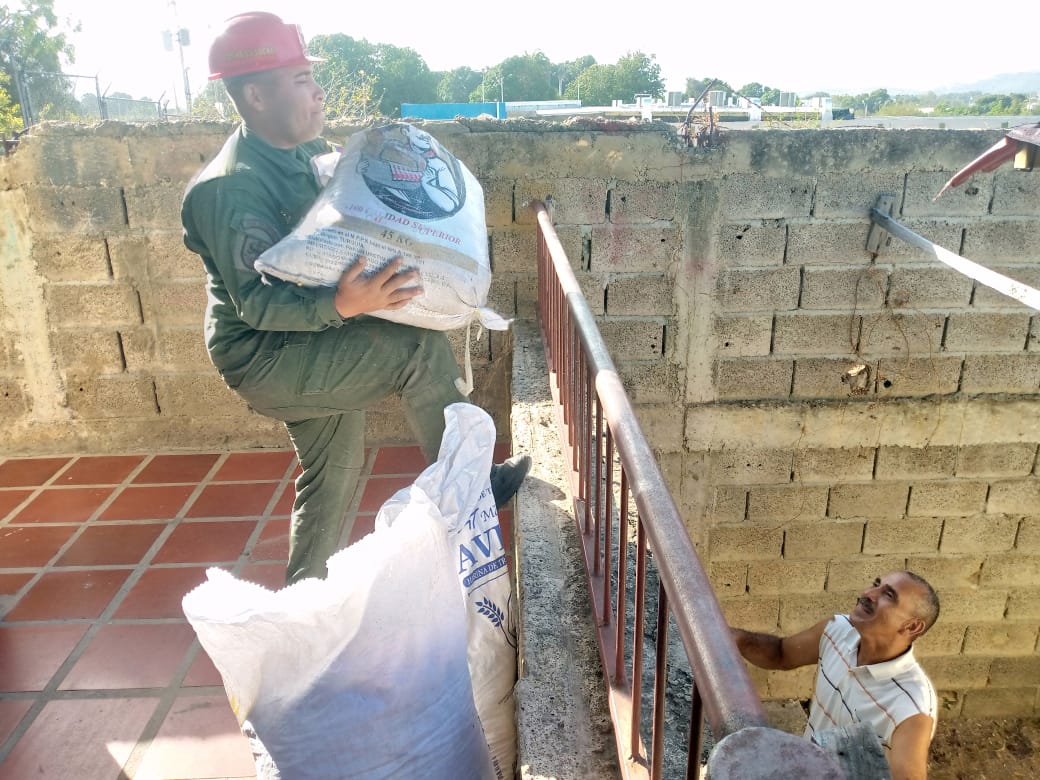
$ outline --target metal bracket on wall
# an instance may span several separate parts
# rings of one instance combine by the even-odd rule
[[[889,232],[875,221],[871,225],[867,240],[867,251],[874,255],[879,254],[883,248],[889,245],[891,236]],[[872,213],[879,212],[887,217],[891,217],[896,201],[896,196],[892,194],[880,194]]]

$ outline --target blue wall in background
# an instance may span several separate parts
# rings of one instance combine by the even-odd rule
[[[501,119],[506,118],[506,104],[502,102],[488,102],[484,103],[457,103],[413,104],[405,103],[401,105],[401,119],[412,118],[439,120],[451,120],[457,116],[476,117],[485,114]]]

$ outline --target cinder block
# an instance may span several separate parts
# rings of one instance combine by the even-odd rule
[[[989,684],[994,688],[1007,687],[1012,687],[1022,684],[1023,681],[1040,680],[1040,654],[1029,657],[999,657],[992,659]]]
[[[947,621],[941,613],[940,619],[922,636],[914,643],[915,657],[929,657],[959,654],[962,650],[967,626],[963,623],[956,623],[952,621]]]
[[[604,320],[599,323],[600,332],[613,359],[617,361],[628,360],[650,360],[662,355],[665,345],[665,326],[663,320],[656,319],[618,319]]]
[[[102,187],[59,187],[30,185],[25,187],[25,194],[29,229],[35,234],[59,233],[65,235],[72,233],[99,236],[112,232],[117,233],[126,230],[126,216],[121,189]]]
[[[797,699],[801,700],[809,697],[814,689],[816,673],[815,667],[811,666],[785,671],[771,670],[767,671],[767,676],[769,696],[774,698]]]
[[[553,220],[554,224],[594,224],[606,222],[607,216],[606,212],[608,188],[606,178],[570,178],[563,177],[550,179],[517,179],[515,187],[515,200],[517,204],[525,203],[533,199],[545,201],[551,199]],[[515,221],[519,224],[529,224],[534,221],[530,216],[517,213]]]
[[[903,175],[899,173],[860,173],[854,175],[829,173],[818,176],[817,180],[813,214],[817,217],[829,218],[840,217],[868,217],[872,208],[876,206],[878,194],[887,193],[897,195],[895,209],[898,214],[903,188]]]
[[[945,265],[935,266],[906,266],[894,269],[890,277],[888,299],[889,306],[897,309],[962,308],[968,306],[971,300],[973,284],[970,278]]]
[[[20,373],[24,368],[24,364],[20,350],[16,347],[16,343],[13,334],[0,333],[0,375]]]
[[[959,448],[951,446],[910,447],[893,446],[878,447],[876,474],[877,480],[904,479],[923,479],[949,477],[954,475],[958,463]]]
[[[112,418],[150,417],[157,414],[154,386],[150,376],[138,374],[84,374],[70,372],[66,379],[66,396],[68,405],[77,418],[85,420]]]
[[[713,499],[708,511],[709,519],[715,523],[741,523],[746,519],[748,490],[740,487],[716,487],[713,491]]]
[[[181,225],[181,205],[184,194],[184,184],[180,182],[162,182],[162,183],[143,186],[129,187],[125,189],[125,199],[128,222],[131,229],[175,229]]]
[[[144,317],[145,322],[164,326],[201,325],[204,319],[207,302],[207,295],[205,286],[196,281],[176,281],[168,283],[154,283],[141,292]]]
[[[961,390],[966,393],[1034,393],[1040,385],[1040,353],[1014,353],[1016,354],[965,355]]]
[[[641,226],[608,224],[592,226],[590,249],[590,269],[594,271],[638,272],[659,272],[668,271],[673,263],[681,257],[682,247],[682,237],[674,226]]]
[[[657,452],[668,453],[676,453],[682,449],[682,410],[671,404],[659,404],[651,405],[646,404],[635,407],[636,414],[640,426],[651,447]]]
[[[991,514],[1034,514],[1040,506],[1040,479],[1034,478],[1025,478],[1014,480],[996,481],[991,484],[987,502],[986,511]]]
[[[945,317],[941,314],[919,314],[891,310],[876,314],[868,314],[863,317],[862,334],[859,346],[861,353],[869,355],[930,355],[939,352],[941,347]]]
[[[992,477],[1025,476],[1032,471],[1037,455],[1037,444],[1015,444],[985,445],[966,446],[959,449],[956,473],[958,477]]]
[[[0,414],[6,420],[10,421],[17,420],[27,413],[32,407],[32,400],[25,392],[25,386],[23,380],[17,377],[6,377],[0,376]]]
[[[742,628],[746,630],[772,633],[777,630],[779,606],[779,600],[775,598],[760,598],[745,597],[741,598],[720,598],[719,602],[728,625]]]
[[[136,280],[150,279],[162,282],[191,279],[205,285],[205,271],[201,258],[184,246],[182,231],[167,230],[163,231],[156,230],[141,234],[131,234],[109,237],[107,241],[116,278],[128,278]]]
[[[717,296],[718,304],[723,311],[732,312],[784,311],[797,309],[800,280],[800,269],[790,267],[775,269],[744,269],[725,271],[718,276]]]
[[[516,302],[516,317],[526,319],[533,319],[537,316],[538,286],[537,273],[533,272],[515,274]]]
[[[183,183],[187,183],[201,167],[215,157],[234,128],[230,123],[177,123],[154,125],[156,131],[132,134],[127,137],[130,158],[133,162],[132,173],[134,183],[145,185],[166,178]]]
[[[911,171],[907,176],[904,201],[902,214],[910,217],[931,216],[982,216],[987,214],[989,202],[990,188],[978,186],[981,179],[976,179],[971,186],[962,186],[948,191],[939,201],[934,201],[935,197],[952,175],[952,171]]]
[[[486,305],[500,315],[506,318],[513,318],[516,313],[516,284],[515,275],[493,275],[489,291]]]
[[[961,414],[957,422],[960,427],[960,444],[965,445],[1000,443],[1040,442],[1040,397],[994,399],[982,396],[964,403],[961,407]]]
[[[1009,591],[1005,617],[1012,621],[1040,621],[1040,587],[1035,588],[1014,588]]]
[[[980,555],[967,555],[948,554],[944,552],[937,555],[914,555],[907,560],[906,568],[927,580],[938,591],[941,600],[947,589],[958,589],[977,588],[984,558]]]
[[[740,223],[729,223],[720,225],[715,253],[721,267],[738,266],[779,266],[783,264],[786,242],[787,229],[784,220],[757,220]]]
[[[888,273],[886,269],[877,266],[854,269],[840,268],[805,268],[802,281],[800,308],[810,310],[868,311],[878,309],[884,304],[888,282]]]
[[[748,521],[754,523],[778,522],[783,523],[804,522],[822,519],[826,515],[828,491],[825,486],[811,487],[798,484],[789,485],[754,487],[749,491],[748,508]]]
[[[618,224],[639,224],[674,221],[680,215],[677,211],[677,187],[674,183],[652,182],[620,181],[608,190],[608,221]]]
[[[793,594],[782,599],[780,606],[780,630],[785,636],[804,629],[825,618],[838,614],[847,614],[854,606],[858,592],[849,592],[843,593],[835,591],[809,594]]]
[[[1040,553],[1040,517],[1023,517],[1019,522],[1017,537],[1015,537],[1015,549],[1024,553]]]
[[[772,335],[772,315],[737,316],[718,316],[713,319],[714,336],[717,343],[717,355],[722,356],[757,356],[769,354]]]
[[[911,487],[908,516],[942,516],[946,517],[975,515],[984,511],[988,489],[988,484],[960,480],[951,482],[934,482],[916,483]]]
[[[709,530],[709,561],[741,561],[780,558],[784,535],[782,529],[754,526],[748,527],[726,526],[718,526]]]
[[[921,518],[914,521],[871,519],[867,522],[863,545],[863,553],[882,554],[924,552],[933,552],[938,550],[942,526],[942,521],[937,518]]]
[[[50,320],[64,328],[92,327],[113,328],[139,324],[142,320],[138,294],[130,285],[119,283],[63,283],[49,285],[45,291]]]
[[[788,360],[776,360],[769,358],[736,358],[738,359],[716,361],[714,374],[719,399],[787,398],[790,394],[793,363]]]
[[[981,283],[976,281],[972,302],[973,308],[990,309],[1006,309],[1020,311],[1023,303],[1017,299],[1004,294]],[[1034,254],[1032,262],[1027,261],[1026,265],[987,264],[988,268],[1009,278],[1035,289],[1040,289],[1040,269],[1036,266]]]
[[[918,219],[904,217],[899,219],[902,224],[919,235],[940,246],[956,253],[960,248],[966,222],[924,218]],[[894,237],[890,237],[889,243],[883,247],[877,258],[878,262],[900,263],[910,263],[931,262],[935,260],[934,254]]]
[[[51,343],[61,369],[87,375],[100,374],[118,374],[125,368],[120,350],[120,343],[116,332],[109,330],[92,330],[84,329],[55,331],[51,335]]]
[[[669,276],[640,274],[614,277],[609,283],[606,294],[606,312],[611,315],[657,315],[670,316],[674,310],[673,295],[675,287],[673,280]]]
[[[712,484],[721,485],[784,484],[790,482],[792,463],[792,452],[783,450],[724,449],[710,452],[710,477]]]
[[[207,353],[204,336],[199,328],[162,328],[157,335],[157,352],[160,363],[156,366],[156,370],[163,372],[187,370],[191,372],[205,372],[213,367]]]
[[[795,354],[799,356],[836,355],[854,355],[859,341],[860,322],[861,318],[857,315],[841,315],[799,313],[795,314],[778,314],[775,319],[773,349],[774,354]]]
[[[681,390],[677,366],[673,363],[662,360],[654,361],[635,361],[619,363],[616,366],[627,394],[634,404],[668,404],[675,403]]]
[[[1025,349],[1030,326],[1030,314],[1024,313],[963,312],[950,314],[945,339],[945,348],[950,351],[984,352],[993,351],[1017,351]]]
[[[775,560],[749,563],[747,579],[748,591],[752,596],[771,595],[782,595],[792,593],[815,593],[823,589],[826,581],[827,565],[825,561],[811,561]]]
[[[845,358],[803,358],[795,361],[792,398],[848,398],[854,395],[876,395],[877,361],[861,361],[856,355]]]
[[[157,375],[155,379],[156,396],[163,416],[246,416],[251,412],[245,401],[226,386],[219,375],[214,371],[197,374],[185,373]]]
[[[1002,622],[982,625],[969,625],[965,636],[964,655],[1031,656],[1036,646],[1037,625],[1017,623]]]
[[[111,276],[105,241],[100,238],[91,238],[72,235],[53,239],[40,237],[33,241],[31,254],[39,272],[46,280],[52,282],[75,281],[100,282],[109,280]]]
[[[1040,177],[1031,171],[1017,170],[1009,165],[994,172],[993,182],[994,186],[993,197],[990,206],[990,213],[997,216],[1020,216],[1035,217],[1040,203]]]
[[[962,255],[981,264],[1034,261],[1040,253],[1040,239],[1037,235],[1035,220],[996,220],[990,219],[967,224]]]
[[[959,356],[942,356],[933,354],[925,357],[903,357],[883,359],[879,362],[877,378],[877,392],[880,397],[903,397],[951,394],[958,391],[961,376],[962,360]]]
[[[904,570],[906,566],[906,558],[900,555],[876,556],[857,555],[852,557],[829,560],[826,590],[844,592],[861,592],[872,584],[874,579],[892,571]]]
[[[488,227],[500,227],[512,225],[514,221],[514,195],[515,181],[511,179],[503,180],[484,178],[481,182],[484,197],[485,209],[485,220]]]
[[[556,226],[556,231],[561,247],[566,255],[569,265],[576,274],[589,269],[591,258],[591,228],[583,226],[565,225]],[[597,276],[601,278],[608,278],[605,272]]]
[[[808,223],[795,222],[789,223],[786,257],[785,262],[790,265],[840,265],[858,267],[866,267],[873,257],[866,251],[866,242],[870,227],[870,222],[865,219],[853,221],[816,221]]]
[[[832,522],[791,525],[784,532],[783,558],[793,560],[848,558],[861,553],[862,546],[864,522]]]
[[[944,588],[938,591],[941,602],[940,623],[948,621],[956,623],[992,623],[1003,625],[1005,607],[1007,600],[1007,592],[1002,589],[988,589],[970,588],[957,590]]]
[[[1040,350],[1040,318],[1034,317],[1031,324],[1030,331],[1027,343],[1027,349],[1031,352]]]
[[[991,554],[987,558],[984,565],[980,585],[989,588],[1025,588],[1036,587],[1040,580],[1040,557],[1016,552]]]
[[[713,562],[708,565],[707,574],[713,590],[717,598],[742,598],[747,591],[747,578],[748,564],[743,562],[735,561]]]
[[[991,659],[987,658],[958,656],[946,656],[944,657],[929,657],[922,665],[934,687],[942,689],[977,689],[986,687],[989,677]]]
[[[836,479],[843,480],[868,480],[872,478],[875,455],[875,448],[869,447],[815,449],[800,448],[795,452],[794,463],[794,480],[798,483],[820,482],[830,484]]]
[[[875,518],[902,518],[906,512],[909,484],[897,482],[877,482],[875,483],[856,483],[838,484],[831,488],[828,511],[829,517],[840,518],[866,517]]]
[[[724,177],[720,187],[720,210],[725,220],[790,218],[788,217],[809,217],[814,186],[812,179],[798,179],[793,177],[773,178],[758,174],[735,174]]]
[[[493,274],[523,272],[537,272],[537,234],[530,227],[512,227],[489,228],[490,242],[490,257]]]

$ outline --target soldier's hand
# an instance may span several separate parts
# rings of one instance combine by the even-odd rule
[[[380,310],[402,308],[413,298],[422,293],[418,271],[413,269],[401,271],[403,260],[399,257],[393,259],[383,269],[369,277],[362,276],[368,260],[362,255],[344,272],[339,281],[335,297],[335,305],[339,314],[345,318]]]

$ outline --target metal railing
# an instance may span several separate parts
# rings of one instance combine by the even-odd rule
[[[712,589],[607,350],[542,202],[531,204],[537,216],[539,317],[566,456],[570,460],[575,509],[620,766],[624,778],[662,778],[670,614],[675,621],[693,678],[684,776],[699,777],[704,723],[716,741],[749,727],[767,727],[765,714]],[[647,593],[647,560],[651,555],[657,571],[658,587],[652,702],[652,733],[648,750],[639,728],[643,714],[644,624],[654,595]],[[633,625],[628,628],[629,516],[635,519]],[[797,744],[780,763],[794,773],[812,763]],[[762,756],[760,760],[776,762],[779,756]],[[817,750],[805,740],[806,751]]]

